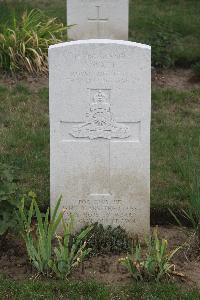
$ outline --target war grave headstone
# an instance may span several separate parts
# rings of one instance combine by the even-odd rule
[[[75,25],[68,29],[68,38],[71,40],[77,40],[97,38],[103,38],[128,40],[128,29],[129,7],[129,0],[67,0],[67,25]]]
[[[104,225],[121,226],[131,235],[136,234],[142,235],[148,234],[150,226],[150,130],[151,108],[151,51],[150,46],[131,42],[98,39],[83,41],[69,42],[51,46],[49,50],[50,92],[50,132],[51,141],[50,146],[51,202],[51,208],[53,209],[59,196],[63,195],[63,206],[75,216],[77,230],[91,223],[98,222]]]

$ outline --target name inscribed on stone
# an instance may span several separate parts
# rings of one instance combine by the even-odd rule
[[[97,39],[64,43],[51,46],[49,52],[50,90],[50,171],[51,193],[51,210],[55,207],[58,196],[63,195],[63,206],[76,217],[76,231],[89,224],[99,222],[106,226],[120,226],[132,235],[136,234],[141,235],[148,234],[150,227],[150,132],[151,110],[151,51],[148,45],[122,41]]]

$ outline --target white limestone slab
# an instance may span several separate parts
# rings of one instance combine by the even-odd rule
[[[128,40],[129,1],[127,0],[67,0],[67,24],[70,25],[76,24],[68,29],[68,36],[70,40],[77,40],[97,38],[103,38],[115,39]]]
[[[136,234],[143,235],[149,233],[150,223],[150,129],[151,107],[151,51],[149,46],[130,42],[109,40],[88,40],[60,44],[50,47],[49,51],[50,93],[50,124],[51,132],[50,155],[51,165],[50,169],[51,177],[51,207],[53,208],[59,196],[63,194],[63,206],[76,216],[76,229],[91,223],[98,222],[104,225],[121,226],[131,235]]]

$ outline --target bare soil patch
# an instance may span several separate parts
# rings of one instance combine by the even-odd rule
[[[31,76],[22,76],[18,77],[8,76],[5,75],[0,77],[0,85],[4,85],[9,88],[10,87],[14,87],[17,85],[22,85],[26,87],[31,91],[36,92],[40,89],[46,87],[47,89],[49,84],[48,80],[48,76],[37,76],[39,77]]]
[[[119,264],[118,260],[127,254],[115,255],[109,254],[111,255],[104,255],[92,257],[83,263],[79,268],[75,270],[71,276],[72,279],[79,280],[86,280],[91,279],[105,283],[114,284],[118,283],[123,284],[127,284],[131,282],[131,277],[127,270]],[[10,235],[7,238],[0,250],[0,274],[2,274],[6,277],[18,280],[22,280],[35,277],[35,272],[30,266],[24,245],[22,241]],[[177,267],[176,271],[180,272],[185,274],[185,278],[180,279],[188,286],[196,286],[200,288],[200,261],[194,260],[189,262],[186,258],[183,251],[180,251],[174,258],[173,263],[175,263]],[[170,227],[159,227],[160,236],[168,240],[171,249],[177,246],[182,245],[187,242],[191,229],[168,226]],[[181,281],[178,277],[176,280]]]
[[[194,75],[193,71],[190,69],[183,69],[177,68],[179,69],[159,70],[152,70],[152,86],[154,87],[167,88],[171,88],[179,90],[186,90],[191,89],[200,88],[200,77]],[[8,86],[14,86],[18,84],[21,84],[27,87],[32,91],[36,91],[41,88],[48,87],[48,76],[37,77],[31,76],[10,77],[6,76],[0,76],[0,84]]]
[[[24,243],[19,239],[11,235],[8,235],[1,244],[0,251],[0,275],[5,275],[5,278],[6,277],[18,280],[22,280],[27,278],[30,277],[31,271],[28,260]]]
[[[152,75],[153,85],[154,87],[167,88],[173,88],[179,90],[186,90],[191,89],[200,88],[200,77],[195,76],[192,70],[188,69],[170,69],[168,70],[154,70]]]
[[[119,259],[125,256],[127,254],[123,254],[119,255],[109,255],[94,257],[90,258],[89,260],[83,263],[82,267],[75,271],[72,277],[75,279],[83,280],[92,279],[105,283],[116,284],[114,283],[126,284],[130,283],[132,279],[130,275],[126,269],[119,264]],[[188,286],[195,286],[200,288],[200,261],[193,260],[191,261],[187,260],[184,254],[184,251],[179,251],[174,257],[173,262],[176,266],[176,271],[179,273],[183,273],[186,277],[180,277],[174,278],[175,281],[182,282]],[[190,233],[191,229],[185,228],[181,228],[173,226],[163,226],[159,228],[159,233],[160,237],[167,239],[169,243],[169,248],[172,249],[181,245],[187,243]]]

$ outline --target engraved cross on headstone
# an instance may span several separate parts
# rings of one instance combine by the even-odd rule
[[[140,138],[140,121],[124,123],[116,121],[115,117],[112,113],[111,96],[111,89],[88,89],[90,94],[90,101],[88,110],[86,112],[85,123],[69,124],[70,125],[69,136],[79,140],[82,139],[83,143],[90,143],[89,149],[91,162],[90,167],[91,178],[90,197],[92,199],[98,199],[104,197],[111,197],[112,192],[110,184],[111,160],[113,143],[126,143],[124,142],[131,143],[139,142]],[[61,121],[62,124],[67,122]]]
[[[101,6],[96,6],[97,12],[97,16],[94,18],[88,18],[88,22],[95,22],[97,26],[97,34],[98,36],[96,37],[101,37],[102,33],[101,35],[101,26],[102,22],[103,24],[107,22],[108,22],[109,19],[107,18],[100,17],[100,10]]]

